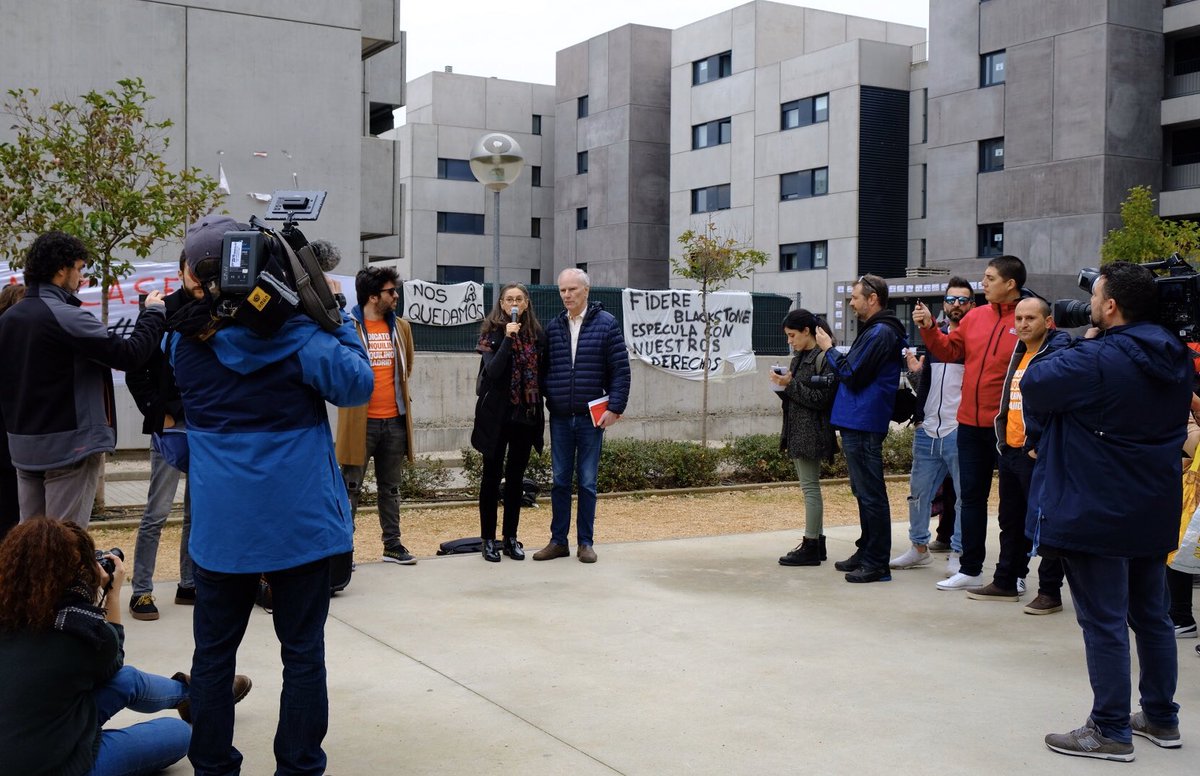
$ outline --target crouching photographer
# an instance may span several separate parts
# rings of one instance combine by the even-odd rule
[[[330,558],[352,551],[351,509],[335,458],[325,401],[344,407],[366,404],[373,390],[373,371],[350,321],[341,314],[331,323],[324,311],[300,304],[306,284],[324,283],[319,271],[308,276],[281,237],[259,225],[259,235],[228,217],[213,215],[188,227],[185,243],[186,272],[205,289],[205,297],[188,305],[169,324],[168,351],[188,419],[192,524],[189,547],[195,566],[194,652],[190,687],[193,733],[189,758],[197,774],[237,773],[243,757],[233,745],[234,715],[228,687],[263,572],[272,588],[274,630],[282,645],[283,681],[274,750],[279,774],[324,774],[326,758],[321,746],[329,720],[323,633],[330,600]],[[265,268],[258,276],[235,277],[250,261]],[[231,276],[248,294],[231,293]]]
[[[99,560],[91,536],[74,523],[38,517],[13,528],[0,546],[0,731],[0,774],[149,774],[170,766],[186,754],[191,731],[184,719],[163,716],[122,729],[101,729],[122,708],[148,713],[180,707],[188,696],[185,682],[145,673],[124,663],[124,631],[120,621],[121,588],[126,573],[119,557],[107,553]]]

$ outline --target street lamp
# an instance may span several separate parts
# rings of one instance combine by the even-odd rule
[[[500,245],[500,192],[517,179],[524,166],[524,158],[519,145],[512,137],[499,133],[491,133],[484,136],[477,142],[472,150],[469,164],[475,178],[494,194],[493,294],[493,305],[499,299]]]

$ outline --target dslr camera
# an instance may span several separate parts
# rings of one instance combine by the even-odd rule
[[[228,231],[224,234],[219,272],[210,282],[207,289],[214,302],[214,316],[219,320],[232,320],[265,337],[273,335],[294,315],[301,311],[328,331],[332,331],[342,324],[341,311],[345,304],[344,296],[332,292],[324,276],[340,262],[340,253],[328,241],[318,240],[310,243],[297,226],[297,221],[317,220],[326,196],[325,191],[275,191],[264,220],[283,220],[285,225],[278,232],[256,216],[250,216],[250,231]]]
[[[1141,265],[1156,275],[1154,279],[1157,296],[1157,312],[1155,321],[1173,333],[1183,342],[1200,342],[1200,274],[1176,253],[1166,259]],[[1062,299],[1054,302],[1053,313],[1055,324],[1063,328],[1073,328],[1091,325],[1091,303],[1078,300]],[[1101,272],[1096,268],[1082,268],[1077,277],[1078,287],[1090,294],[1094,283]]]
[[[105,571],[109,578],[104,589],[110,589],[112,584],[112,578],[115,572],[116,567],[114,561],[107,556],[112,555],[124,561],[125,557],[123,552],[119,547],[114,547],[106,551],[100,550],[95,550],[95,559],[100,567]]]

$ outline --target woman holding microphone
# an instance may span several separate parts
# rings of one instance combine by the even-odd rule
[[[517,537],[525,472],[532,450],[542,451],[545,420],[540,384],[546,370],[547,340],[531,305],[527,287],[518,283],[511,283],[502,287],[497,303],[483,323],[478,347],[481,357],[472,445],[483,457],[479,502],[483,559],[499,563],[502,552],[514,560],[524,560],[525,554]],[[502,548],[497,546],[495,535],[502,472],[505,480],[503,500]]]

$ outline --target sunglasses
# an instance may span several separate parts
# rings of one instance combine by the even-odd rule
[[[389,294],[393,296],[398,296],[398,289],[394,287],[393,288],[381,289],[381,294]]]
[[[967,304],[973,301],[973,297],[967,296],[961,296],[947,295],[943,298],[946,304],[957,304],[962,305]]]
[[[873,281],[868,279],[864,276],[860,276],[857,282],[863,286],[869,293],[864,294],[864,296],[870,296],[871,292],[882,298],[881,292],[879,286]]]

